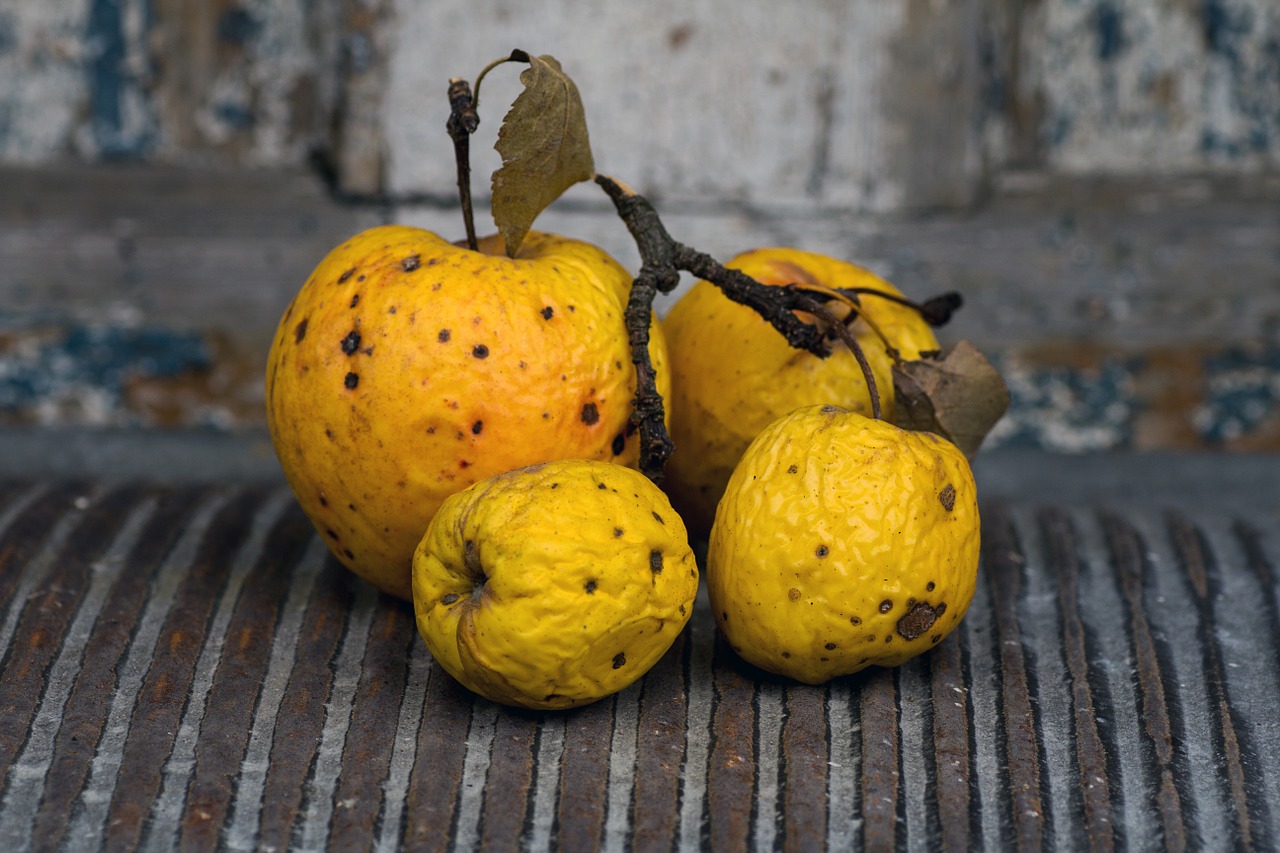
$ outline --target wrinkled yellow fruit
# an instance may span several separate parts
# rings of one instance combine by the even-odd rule
[[[730,301],[714,284],[699,282],[673,305],[662,322],[670,352],[672,376],[671,431],[676,448],[666,467],[665,488],[692,531],[704,535],[712,521],[718,501],[741,454],[764,426],[798,407],[817,404],[838,405],[870,415],[870,399],[864,376],[852,352],[841,342],[832,340],[832,352],[826,359],[795,349],[752,309]],[[901,297],[900,290],[861,267],[814,253],[788,248],[765,248],[744,253],[725,264],[769,285],[816,284],[835,289],[866,287]],[[932,330],[915,309],[870,294],[859,297],[864,311],[906,359],[917,359],[921,352],[940,348]],[[894,407],[891,361],[882,342],[864,320],[850,326],[870,363],[880,394],[884,418],[892,418]],[[848,309],[833,300],[827,306],[842,318]]]
[[[413,594],[418,630],[440,666],[467,688],[496,702],[535,709],[561,709],[584,705],[624,689],[651,668],[670,647],[690,617],[699,577],[684,525],[664,495],[651,481],[632,469],[605,462],[572,459],[531,466],[489,478],[445,500],[413,556]]]
[[[976,489],[966,457],[950,442],[929,433],[910,432],[831,405],[799,409],[768,426],[744,453],[719,506],[710,539],[706,576],[710,602],[719,628],[740,657],[766,670],[814,685],[873,665],[895,666],[935,646],[959,623],[973,598],[979,562],[979,516]]]
[[[561,458],[591,458],[635,465],[640,438],[627,432],[636,381],[623,319],[632,276],[600,249],[585,243],[532,231],[515,259],[506,257],[499,237],[486,238],[474,252],[418,228],[385,226],[363,232],[335,249],[321,262],[283,316],[270,352],[266,378],[267,421],[281,466],[299,502],[335,555],[348,568],[385,591],[409,599],[411,554],[443,498],[491,475],[529,464]],[[650,347],[660,392],[667,393],[666,346],[655,322]]]

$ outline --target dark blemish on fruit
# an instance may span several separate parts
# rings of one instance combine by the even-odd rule
[[[945,602],[941,602],[934,608],[935,616],[941,616],[946,610],[947,606]]]
[[[921,636],[931,628],[937,619],[945,609],[945,605],[940,605],[936,608],[931,606],[926,602],[920,602],[910,609],[908,613],[898,620],[896,628],[898,634],[908,640],[914,640]]]
[[[462,440],[464,437],[464,433],[460,430],[455,431],[455,438],[458,440]]]
[[[723,611],[720,615],[721,622],[728,622],[728,616],[727,611]]]
[[[862,620],[857,616],[850,616],[850,623],[853,625],[860,625]]]
[[[402,269],[406,272],[410,272],[418,269],[421,265],[421,260],[419,255],[412,255],[402,260],[401,265]]]
[[[397,306],[394,306],[394,305],[389,307],[388,312],[389,314],[393,314],[393,315],[397,313]]]
[[[592,402],[584,405],[582,409],[580,417],[582,422],[590,426],[596,424],[599,420],[599,412],[596,403]]]
[[[869,643],[874,643],[876,639],[875,635],[873,634],[868,636],[866,642]]]
[[[471,425],[471,431],[473,435],[478,435],[482,432],[483,428],[483,420],[478,420]]]
[[[319,496],[319,502],[322,507],[328,507],[328,502],[326,497],[322,492]]]
[[[788,659],[791,657],[791,653],[788,651],[784,651],[780,654],[784,659]]]
[[[821,408],[821,413],[826,414],[833,414],[839,412],[840,410],[838,407],[830,405],[826,405]]]
[[[802,593],[799,589],[793,587],[788,590],[788,596],[789,600],[794,601],[798,601],[801,597]]]
[[[331,429],[326,429],[325,431],[326,437],[332,440],[336,437]]]
[[[893,605],[892,600],[886,599],[880,603],[879,608],[879,613],[888,613],[892,609]]]
[[[359,382],[359,375],[353,372],[346,373],[344,380],[344,384],[347,389],[355,389]]]
[[[835,650],[838,645],[833,642],[827,642],[824,647],[827,650]]]
[[[679,607],[679,613],[683,616],[687,615],[687,607],[682,603]]]
[[[345,283],[354,274],[356,270],[355,268],[351,268],[346,271],[339,277],[338,282],[340,284]]]
[[[472,463],[467,460],[459,460],[459,468],[464,469],[469,468]]]
[[[359,282],[363,282],[367,279],[365,274],[362,274],[357,277],[357,281]]]
[[[936,585],[933,581],[929,581],[926,586],[926,591],[933,591]]]
[[[597,580],[593,578],[592,579],[588,579],[584,586],[584,591],[588,594],[593,594],[597,587]]]
[[[326,535],[332,539],[338,542],[339,538],[337,533],[331,529],[326,528]]]
[[[947,511],[950,512],[954,509],[956,495],[956,491],[952,484],[948,484],[942,490],[939,495],[939,500]]]
[[[815,551],[815,555],[819,558],[825,558],[829,553],[828,545],[822,544],[817,547]]]
[[[624,433],[619,433],[613,440],[611,447],[612,454],[616,456],[621,454],[625,448],[625,444],[626,438]]]
[[[558,483],[553,483],[549,486],[552,490],[557,489],[559,485]]]
[[[620,652],[613,657],[612,662],[612,669],[618,669],[625,665],[626,661],[625,654]]]
[[[340,345],[343,353],[349,356],[354,354],[359,348],[361,337],[357,331],[353,330],[347,336],[343,338]]]
[[[571,313],[576,311],[576,307],[574,305],[570,305],[569,304],[568,309]]]
[[[437,337],[439,342],[444,343],[449,341],[451,337],[451,332],[448,328],[440,330]]]
[[[459,599],[459,595],[454,593],[450,593],[443,596],[442,603],[446,605],[451,605]]]
[[[554,310],[552,306],[546,306],[540,312],[543,318],[547,320],[551,319],[554,313]]]
[[[352,511],[356,511],[356,507],[353,503],[349,503],[347,506],[348,510]]]
[[[344,549],[344,555],[349,559],[354,559],[354,553],[349,549]]]
[[[908,609],[914,607],[918,600],[913,597],[909,597],[907,601],[906,605]]]
[[[663,555],[661,549],[652,549],[649,555],[649,566],[652,573],[656,575],[661,573],[663,569]]]
[[[664,520],[663,520],[662,516],[655,511],[651,511],[651,514],[656,521],[660,524],[666,525]]]
[[[942,634],[936,634],[931,637],[931,643],[935,644],[939,642],[942,638]]]
[[[597,484],[597,488],[600,490],[604,490],[608,487],[602,482]]]
[[[473,347],[472,354],[476,359],[484,359],[490,354],[487,346],[482,344],[478,344]]]
[[[888,635],[886,635],[885,639],[885,643],[887,644],[892,642],[892,634]]]
[[[624,532],[623,528],[619,527],[614,527],[613,532],[614,538],[619,538],[623,536]]]
[[[360,294],[357,293],[352,297],[349,308],[354,308],[358,305],[360,298]]]
[[[295,326],[295,343],[301,343],[306,334],[309,318],[304,318]]]
[[[436,426],[431,426],[426,429],[426,433],[429,434],[435,434],[436,430]]]
[[[792,464],[787,468],[787,473],[794,474],[798,472],[798,465]]]

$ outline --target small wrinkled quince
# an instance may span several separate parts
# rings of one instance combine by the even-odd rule
[[[586,704],[624,689],[651,668],[671,646],[691,615],[699,578],[684,524],[654,483],[632,469],[600,461],[568,460],[530,466],[486,479],[443,501],[413,558],[413,597],[419,631],[438,663],[464,686],[496,702],[535,709],[564,709]]]
[[[768,426],[743,454],[719,505],[710,538],[706,578],[711,605],[718,627],[741,658],[768,671],[815,684],[874,665],[895,666],[935,646],[960,622],[974,594],[979,561],[979,518],[976,489],[966,457],[951,443],[930,433],[911,432],[833,405],[799,409]]]

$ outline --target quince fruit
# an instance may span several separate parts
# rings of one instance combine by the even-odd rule
[[[444,500],[413,557],[413,593],[418,630],[439,664],[462,685],[496,702],[535,709],[564,709],[586,704],[625,688],[651,668],[669,648],[689,620],[698,586],[698,572],[683,523],[664,495],[651,481],[632,469],[596,460],[561,460],[493,476]]]
[[[853,353],[843,344],[833,339],[831,354],[825,359],[792,347],[756,311],[730,300],[716,286],[701,280],[670,308],[663,322],[672,361],[671,432],[676,449],[667,464],[665,487],[691,530],[704,535],[709,528],[718,502],[743,451],[766,425],[801,406],[833,403],[866,414],[872,413],[866,381]],[[831,289],[867,288],[901,299],[901,291],[864,268],[822,255],[791,248],[763,248],[740,254],[724,266],[742,271],[765,285],[816,285]],[[918,310],[885,297],[867,294],[860,297],[862,310],[905,360],[918,359],[921,353],[939,349],[938,341]],[[894,410],[892,362],[881,339],[865,319],[857,319],[850,327],[866,356],[880,392],[883,417],[891,420]],[[842,319],[850,309],[832,300],[827,306]]]
[[[369,229],[337,247],[320,263],[285,312],[274,337],[266,373],[267,419],[275,450],[297,500],[340,562],[386,592],[409,599],[411,556],[430,520],[446,497],[489,476],[529,464],[562,458],[584,458],[636,465],[639,440],[628,428],[636,379],[622,317],[633,277],[603,251],[587,243],[530,231],[514,258],[506,256],[501,239],[488,236],[474,252],[422,229],[392,225]],[[667,391],[666,346],[655,322],[649,350],[661,393]]]
[[[961,621],[974,594],[979,563],[979,514],[975,484],[966,458],[953,444],[931,433],[911,432],[833,405],[801,408],[769,425],[745,451],[720,502],[709,542],[706,574],[709,599],[719,629],[740,657],[766,670],[814,685],[873,665],[895,666],[935,646]]]

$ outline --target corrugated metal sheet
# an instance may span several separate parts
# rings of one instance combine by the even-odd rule
[[[817,688],[781,682],[744,666],[719,642],[704,606],[668,656],[639,685],[575,713],[521,713],[474,699],[435,667],[416,635],[409,606],[378,596],[332,562],[286,490],[276,485],[168,486],[61,480],[49,483],[0,482],[0,843],[10,849],[636,849],[1257,849],[1280,846],[1280,577],[1280,524],[1276,517],[994,502],[984,508],[984,564],[977,596],[963,626],[934,651],[897,669],[871,671]]]

